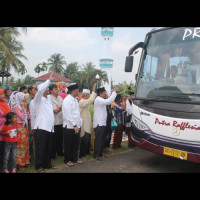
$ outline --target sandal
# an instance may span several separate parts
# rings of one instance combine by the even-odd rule
[[[38,171],[38,173],[45,173],[45,170],[43,168],[39,168]]]
[[[65,164],[70,167],[75,165],[70,161]]]
[[[16,168],[14,168],[13,170],[12,168],[12,173],[16,173]]]
[[[53,165],[49,168],[53,169],[57,169],[57,167]]]
[[[20,171],[24,171],[26,169],[24,167],[20,166],[18,166],[18,170]]]
[[[75,162],[78,164],[83,164],[83,161],[79,160]]]

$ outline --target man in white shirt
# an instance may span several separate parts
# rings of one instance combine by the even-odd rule
[[[88,154],[90,149],[91,133],[91,117],[90,108],[90,104],[94,104],[93,103],[96,97],[96,92],[95,94],[96,88],[96,82],[93,87],[93,90],[91,96],[90,94],[90,90],[86,89],[83,89],[82,96],[82,98],[79,103],[80,113],[82,120],[81,134],[79,135],[81,136],[80,149],[79,158],[85,159],[86,154]]]
[[[53,80],[52,73],[51,74],[48,80],[38,86],[38,91],[35,96],[33,100],[31,102],[31,107],[33,107],[35,116],[33,124],[34,124],[35,144],[35,165],[36,171],[37,169],[39,173],[45,173],[44,169],[47,168],[51,168],[55,169],[56,167],[52,165],[51,164],[51,153],[54,128],[54,118],[53,107],[50,100],[47,96],[49,94],[49,90],[48,86],[49,86],[51,80]]]
[[[63,137],[64,143],[64,161],[66,165],[70,167],[74,165],[74,163],[82,164],[83,162],[80,160],[78,160],[78,152],[80,136],[81,121],[79,105],[77,98],[79,93],[78,84],[73,84],[68,87],[68,92],[66,93],[70,94],[64,99],[62,106],[63,118],[63,133],[64,139]]]
[[[28,96],[26,101],[27,103],[27,109],[29,110],[31,118],[30,116],[30,123],[28,124],[29,134],[29,147],[31,158],[32,160],[32,154],[34,159],[35,159],[35,146],[34,131],[34,127],[33,129],[34,125],[35,115],[33,107],[33,105],[31,106],[31,102],[34,98],[38,90],[36,85],[31,84],[31,85],[28,86],[28,90],[29,96]],[[31,110],[30,106],[31,107],[33,108]]]
[[[55,119],[54,124],[53,144],[52,153],[52,159],[54,159],[56,158],[56,154],[60,155],[58,156],[63,156],[63,120],[62,105],[63,101],[62,97],[58,96],[58,88],[56,84],[52,84],[49,86],[49,90],[50,94],[49,97],[53,106],[54,115]]]
[[[106,91],[104,87],[101,88],[99,88],[95,91],[97,92],[97,96],[94,102],[94,114],[93,125],[95,133],[94,150],[94,152],[93,157],[97,160],[101,161],[102,159],[104,147],[106,131],[107,130],[106,128],[107,114],[106,105],[111,105],[115,98],[117,94],[116,92],[117,90],[116,86],[113,91],[111,96],[107,99],[105,99],[106,97]]]

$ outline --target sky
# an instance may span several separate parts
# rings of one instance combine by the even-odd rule
[[[91,62],[95,65],[97,69],[100,69],[99,65],[99,61],[102,57],[103,51],[103,38],[101,35],[101,27],[31,27],[27,27],[27,32],[26,34],[22,32],[18,39],[23,44],[24,48],[23,54],[27,57],[27,61],[22,58],[22,62],[26,65],[27,73],[22,77],[24,77],[28,74],[34,77],[38,77],[38,74],[34,70],[37,64],[47,61],[52,55],[56,53],[60,53],[64,57],[67,64],[74,62],[78,62],[78,64],[82,66],[84,64]],[[121,82],[125,81],[128,83],[135,82],[135,75],[139,61],[140,55],[139,53],[135,55],[134,62],[134,68],[132,73],[128,73],[124,72],[125,60],[130,48],[139,42],[143,42],[147,33],[155,27],[114,27],[114,32],[113,36],[111,40],[111,59],[113,59],[113,67],[111,71],[112,81],[113,79],[113,84],[123,83]],[[11,70],[11,74],[15,77],[18,77],[17,73]],[[42,75],[43,71],[39,74]],[[22,78],[21,74],[19,77]]]

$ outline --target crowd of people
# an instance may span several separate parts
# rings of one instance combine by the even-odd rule
[[[64,90],[60,95],[56,84],[50,84],[53,79],[51,72],[50,78],[40,85],[30,85],[28,88],[22,87],[17,91],[6,90],[0,89],[0,165],[3,169],[3,173],[9,173],[9,162],[11,159],[11,172],[23,171],[30,167],[31,159],[34,159],[35,169],[40,173],[44,173],[47,168],[55,169],[57,168],[53,163],[57,155],[62,156],[65,164],[70,167],[76,164],[83,164],[87,154],[90,154],[91,146],[91,131],[93,126],[95,134],[93,158],[99,161],[102,160],[106,151],[112,151],[110,148],[111,136],[113,131],[111,127],[111,120],[116,120],[117,124],[117,128],[114,132],[114,139],[112,147],[114,149],[120,148],[121,146],[123,132],[125,131],[128,136],[128,148],[135,147],[130,135],[131,107],[134,92],[132,92],[129,98],[117,93],[117,87],[114,87],[112,94],[108,97],[104,87],[96,88],[96,82],[93,87],[92,93],[87,89],[83,89],[80,99],[78,84],[72,84],[67,89],[67,95]],[[93,125],[91,116],[90,108],[90,104],[94,104],[94,108]]]

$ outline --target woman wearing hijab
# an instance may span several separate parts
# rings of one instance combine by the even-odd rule
[[[11,109],[12,109],[15,114],[16,112],[17,117],[18,131],[18,136],[17,155],[17,162],[18,170],[20,170],[22,171],[26,169],[23,167],[27,167],[30,166],[29,147],[29,140],[28,123],[28,119],[30,119],[30,115],[28,111],[27,112],[26,99],[25,94],[22,92],[18,92],[13,95],[12,96],[10,101],[11,105]]]
[[[0,131],[4,125],[5,121],[6,121],[5,117],[7,114],[7,113],[11,112],[11,110],[8,104],[6,103],[5,98],[5,91],[2,89],[0,89]],[[3,162],[4,148],[4,144],[3,137],[0,133],[0,166],[2,166]]]
[[[2,112],[4,117],[10,112],[11,112],[10,106],[9,106],[5,100],[5,91],[2,89],[0,89],[0,109]]]

